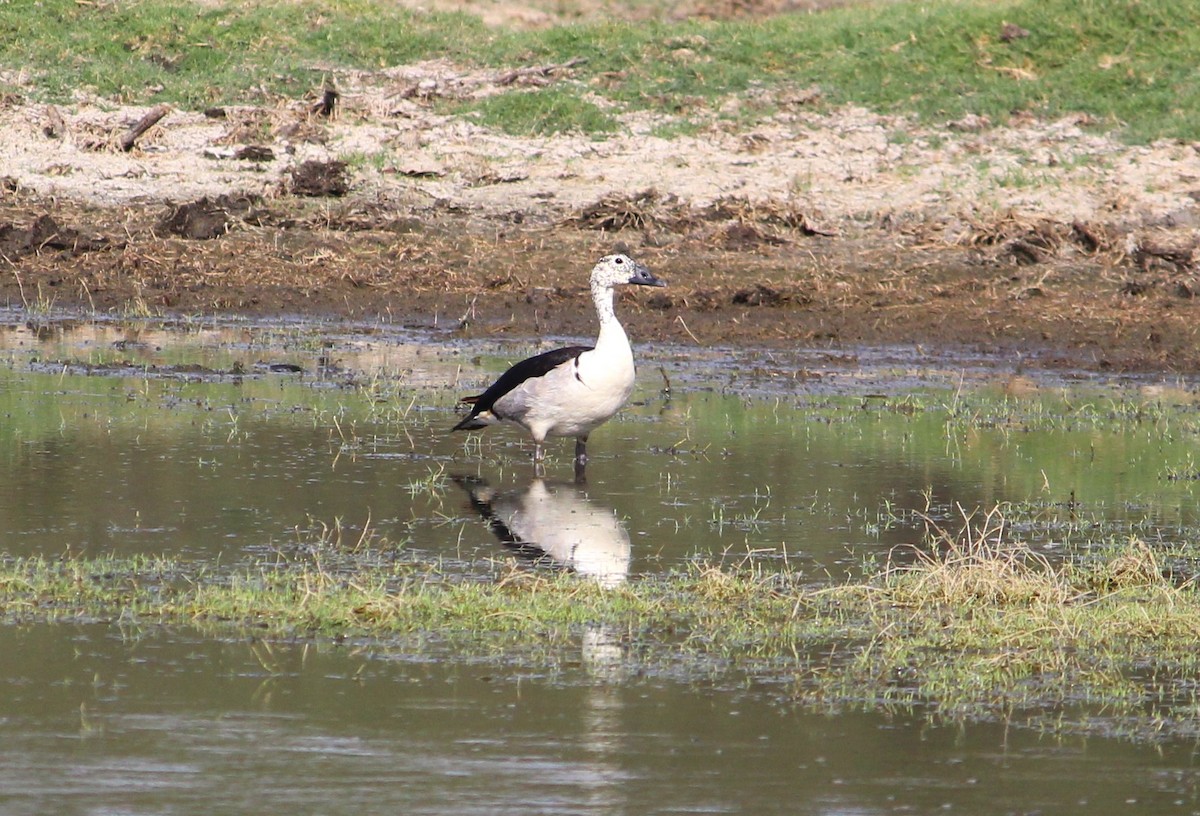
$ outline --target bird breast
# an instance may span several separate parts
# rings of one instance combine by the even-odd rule
[[[631,353],[626,348],[622,354],[620,348],[614,353],[607,353],[602,347],[579,355],[573,374],[573,389],[581,411],[586,413],[589,407],[592,413],[607,419],[624,405],[633,390],[635,379],[635,370]]]

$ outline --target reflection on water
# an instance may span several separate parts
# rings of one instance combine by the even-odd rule
[[[270,326],[199,319],[166,323],[135,321],[116,323],[87,320],[41,322],[20,320],[5,324],[5,312],[0,309],[0,350],[40,371],[77,370],[184,377],[235,372],[256,377],[274,370],[291,371],[335,382],[342,372],[404,374],[413,386],[434,387],[445,385],[458,368],[456,350],[420,340],[415,335],[394,328],[384,333],[378,326],[358,326],[353,332],[345,324],[293,323],[282,320]]]
[[[369,519],[373,530],[424,555],[464,566],[495,552],[445,473],[473,472],[485,479],[502,523],[576,571],[594,571],[580,552],[564,557],[544,531],[517,530],[511,516],[523,491],[525,504],[574,501],[599,509],[596,525],[612,523],[631,541],[624,573],[655,573],[690,559],[741,559],[747,554],[822,578],[843,575],[923,536],[918,510],[955,530],[960,510],[1009,502],[1029,507],[1028,517],[1008,520],[1033,545],[1055,548],[1072,537],[1133,533],[1167,542],[1194,540],[1200,523],[1196,436],[1166,420],[1105,429],[1074,418],[1055,424],[1043,419],[1062,407],[1105,403],[1091,396],[1056,402],[1042,393],[1019,397],[1005,417],[981,422],[976,392],[956,388],[912,406],[907,394],[836,397],[795,393],[769,397],[678,388],[667,401],[652,382],[641,386],[629,408],[592,438],[586,492],[556,481],[571,475],[569,456],[550,456],[545,484],[532,483],[526,445],[518,433],[466,440],[449,432],[465,354],[440,346],[361,358],[401,367],[382,378],[364,374],[332,383],[316,375],[316,358],[331,353],[351,361],[355,343],[344,339],[333,349],[307,339],[292,346],[272,346],[250,331],[235,344],[226,333],[187,355],[161,337],[113,351],[111,336],[85,353],[64,340],[42,343],[27,335],[8,349],[14,363],[0,375],[0,550],[9,553],[158,553],[226,562],[261,553],[317,523],[354,533]],[[224,371],[238,363],[254,376],[149,376],[125,365],[104,377],[42,367],[48,361],[82,357],[101,362],[117,354],[143,362],[170,357],[186,370],[190,359]],[[1189,402],[1189,391],[1142,386],[1132,398]],[[672,382],[689,382],[678,370],[701,371],[679,355],[669,360]],[[299,361],[303,375],[271,373],[270,362]],[[598,570],[615,578],[623,569],[600,565]],[[482,381],[495,372],[470,366]],[[619,542],[605,558],[622,559]]]
[[[1114,537],[1133,529],[1155,543],[1197,539],[1197,435],[1176,419],[1089,424],[1086,397],[1052,401],[1040,383],[1008,378],[1002,389],[1015,405],[992,420],[956,371],[922,407],[907,397],[932,381],[913,364],[889,379],[864,365],[813,376],[817,354],[798,365],[758,353],[764,372],[750,393],[726,386],[749,377],[748,357],[658,352],[676,390],[669,401],[645,382],[630,407],[591,440],[588,485],[533,477],[519,434],[468,441],[448,434],[460,378],[487,382],[514,354],[398,340],[398,333],[312,336],[288,328],[190,327],[186,334],[80,323],[71,327],[0,330],[0,516],[0,554],[165,553],[223,566],[271,551],[306,525],[340,522],[348,537],[364,524],[418,557],[470,572],[505,546],[612,586],[698,558],[757,558],[828,579],[922,536],[917,509],[953,527],[959,509],[1011,502],[1025,506],[1012,529],[1049,550],[1073,536]],[[187,632],[62,625],[0,628],[0,814],[400,813],[519,814],[793,813],[818,814],[1082,812],[1101,814],[1194,812],[1200,799],[1191,745],[1146,749],[1105,739],[1041,740],[1033,729],[984,724],[951,729],[900,716],[812,713],[787,704],[791,678],[720,674],[717,682],[639,665],[630,633],[590,625],[545,668],[503,655],[488,660],[397,645],[272,644],[199,638]],[[1192,405],[1193,388],[1140,383],[1136,398]],[[550,458],[547,472],[570,476],[569,457]],[[273,363],[293,363],[301,374],[274,373]],[[1098,401],[1118,410],[1111,392]]]
[[[631,547],[628,533],[612,509],[601,507],[590,500],[579,483],[551,484],[541,478],[532,478],[525,488],[500,491],[493,490],[483,479],[458,476],[452,478],[468,495],[471,507],[486,521],[493,534],[506,546],[536,559],[547,558],[557,564],[596,579],[603,585],[614,586],[627,579],[631,558]]]

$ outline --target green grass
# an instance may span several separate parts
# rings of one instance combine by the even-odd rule
[[[1104,709],[1103,729],[1141,738],[1165,739],[1196,735],[1194,675],[1200,668],[1200,592],[1180,571],[1178,557],[1168,569],[1161,554],[1135,539],[1092,547],[1053,562],[1011,539],[1001,507],[952,535],[933,527],[922,549],[883,566],[864,580],[817,587],[786,572],[761,570],[748,561],[732,567],[700,566],[607,589],[588,579],[512,567],[482,580],[447,574],[407,556],[404,549],[365,535],[349,543],[328,530],[269,559],[222,571],[161,558],[9,558],[0,563],[0,614],[9,622],[108,620],[121,623],[187,625],[225,636],[370,638],[375,644],[424,642],[434,632],[440,648],[504,655],[506,660],[573,643],[588,627],[604,626],[630,645],[627,657],[646,668],[680,668],[712,677],[733,669],[785,688],[799,701],[823,707],[922,708],[949,720],[1004,717],[1060,731],[1086,729],[1090,715]]]
[[[126,3],[77,4],[71,0],[47,0],[35,3],[18,0],[0,5],[0,64],[33,71],[35,85],[50,99],[66,100],[77,88],[89,88],[101,95],[124,103],[166,101],[196,108],[220,102],[258,101],[258,88],[289,97],[319,87],[324,68],[378,68],[453,52],[456,43],[479,40],[482,27],[467,16],[422,15],[420,19],[384,3],[367,1],[231,3],[212,7],[182,0],[144,0]]]
[[[619,123],[593,103],[579,98],[575,93],[556,88],[549,88],[537,91],[516,92],[488,97],[480,101],[457,107],[458,112],[476,111],[482,124],[515,135],[552,135],[556,133],[580,132],[596,136],[616,132],[619,128]]]
[[[35,96],[64,101],[80,86],[119,102],[166,101],[193,107],[223,102],[262,101],[260,91],[291,98],[320,86],[323,75],[343,69],[372,70],[436,57],[497,70],[586,56],[568,84],[532,92],[519,88],[475,106],[488,122],[510,132],[546,133],[570,128],[601,136],[614,128],[612,115],[578,98],[586,90],[631,110],[650,110],[668,116],[705,119],[728,96],[763,90],[819,85],[826,105],[857,104],[883,112],[910,113],[936,125],[974,112],[1003,123],[1014,110],[1050,117],[1081,113],[1139,143],[1161,137],[1200,139],[1200,78],[1193,55],[1200,52],[1200,6],[1188,0],[1064,0],[899,2],[753,20],[634,24],[622,21],[564,25],[531,32],[489,30],[469,15],[411,13],[381,1],[228,3],[214,7],[175,0],[82,4],[69,0],[18,0],[0,5],[0,66],[29,75]],[[1026,28],[1031,36],[1004,44],[998,37],[1005,20]],[[770,104],[753,104],[741,120],[747,127],[773,110]]]

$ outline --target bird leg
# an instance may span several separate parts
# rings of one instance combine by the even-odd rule
[[[586,474],[585,469],[587,460],[586,449],[586,437],[576,439],[576,445],[574,463],[574,476],[576,485],[582,485],[586,484]]]

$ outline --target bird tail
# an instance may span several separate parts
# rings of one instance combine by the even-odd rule
[[[496,422],[496,418],[491,411],[478,404],[484,395],[465,396],[460,399],[460,404],[472,406],[470,413],[461,420],[453,427],[451,431],[468,430],[474,430],[483,428]]]
[[[476,414],[470,414],[464,418],[451,429],[452,431],[469,430],[473,430],[486,427],[489,423],[483,420]]]

